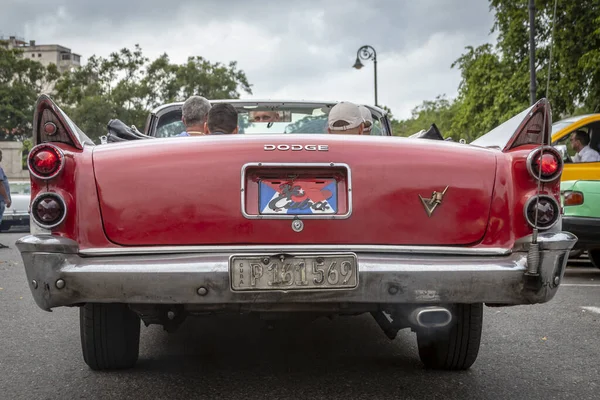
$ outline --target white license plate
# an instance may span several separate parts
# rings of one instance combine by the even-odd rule
[[[358,286],[358,277],[357,256],[351,252],[343,254],[321,255],[287,255],[265,256],[246,255],[232,256],[229,264],[231,287],[233,291],[276,290],[314,290],[351,289]]]

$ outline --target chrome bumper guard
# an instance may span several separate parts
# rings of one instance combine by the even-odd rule
[[[540,257],[538,273],[534,276],[526,275],[530,238],[522,238],[513,249],[464,249],[453,247],[381,246],[341,246],[346,250],[353,249],[358,259],[359,283],[357,288],[349,290],[325,290],[306,292],[297,291],[235,292],[230,288],[229,256],[242,252],[242,248],[212,247],[126,248],[79,251],[77,243],[69,239],[48,235],[26,236],[18,240],[16,244],[22,255],[29,285],[36,303],[42,310],[85,303],[188,304],[211,307],[222,305],[328,303],[332,305],[375,303],[482,303],[502,305],[530,304],[547,302],[554,297],[563,278],[569,251],[578,239],[569,232],[546,232],[538,235]],[[327,246],[243,246],[243,253],[269,254],[294,253],[290,249],[318,254],[326,253]],[[340,251],[340,246],[330,246],[329,251]]]

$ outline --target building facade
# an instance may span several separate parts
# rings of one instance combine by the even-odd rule
[[[22,163],[23,143],[18,141],[0,141],[0,149],[3,155],[0,164],[2,167],[9,180],[29,180],[29,172],[27,169],[23,169]]]
[[[0,37],[0,43],[4,45],[7,49],[17,48],[23,51],[23,57],[31,59],[40,63],[45,66],[52,64],[56,65],[61,73],[65,72],[73,68],[78,68],[81,64],[80,60],[81,56],[72,52],[69,48],[59,45],[54,44],[46,45],[37,45],[34,39],[27,42],[23,39],[15,36],[11,36],[7,38]]]

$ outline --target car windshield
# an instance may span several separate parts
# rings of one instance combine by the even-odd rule
[[[275,103],[271,105],[266,103],[244,104],[232,103],[238,112],[238,119],[239,133],[251,135],[276,134],[327,134],[327,120],[329,111],[334,104],[311,104]],[[154,136],[161,137],[169,137],[176,136],[185,131],[185,127],[181,120],[181,107],[160,116]],[[387,134],[380,119],[373,115],[373,127],[370,135],[380,136]]]
[[[31,187],[29,182],[11,182],[10,185],[10,190],[11,194],[16,195],[30,195],[31,193]]]
[[[554,134],[559,131],[568,126],[584,118],[590,116],[588,115],[580,115],[582,116],[571,117],[555,122],[552,126],[552,134]]]

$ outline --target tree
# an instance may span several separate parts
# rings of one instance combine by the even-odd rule
[[[412,118],[402,121],[393,121],[394,134],[408,135],[427,128],[432,123],[436,123],[445,137],[451,136],[455,139],[464,138],[469,142],[494,128],[529,106],[529,35],[528,2],[524,0],[490,0],[490,8],[494,15],[494,24],[490,32],[497,34],[497,42],[469,48],[450,66],[461,70],[461,80],[456,99],[446,102],[439,97],[432,101],[427,101],[413,110]],[[572,2],[561,0],[557,2],[554,35],[551,43],[552,24],[555,0],[536,0],[535,32],[536,50],[535,56],[537,99],[548,97],[551,103],[554,121],[570,115],[600,111],[600,27],[600,0],[583,0]],[[549,56],[552,46],[552,62]],[[550,81],[547,80],[550,65]]]
[[[210,99],[239,98],[239,89],[251,94],[251,87],[243,71],[238,70],[235,61],[225,65],[221,63],[212,63],[199,56],[191,57],[182,65],[172,63],[166,53],[152,61],[143,56],[142,50],[137,44],[133,50],[125,48],[110,54],[108,58],[92,56],[85,66],[77,70],[65,73],[56,84],[57,99],[68,114],[88,136],[97,142],[98,138],[106,133],[106,125],[110,119],[117,118],[142,130],[150,109],[162,104],[183,100],[192,95],[201,95]]]
[[[471,139],[485,133],[527,107],[529,103],[529,43],[528,2],[521,0],[491,0],[490,4],[496,18],[492,31],[498,33],[498,41],[495,46],[487,44],[474,48],[470,47],[452,66],[461,69],[462,78],[459,88],[458,102],[462,103],[453,122],[453,129],[464,132]],[[552,107],[554,120],[573,114],[600,111],[600,0],[581,0],[577,2],[558,1],[557,4],[551,63],[550,59],[552,24],[555,0],[536,0],[535,32],[536,50],[535,56],[537,99],[545,97],[548,82],[548,96]],[[549,65],[551,72],[548,80]]]
[[[23,50],[17,49],[6,49],[0,45],[0,140],[22,140],[26,137],[31,137],[33,109],[37,97],[47,83],[58,78],[59,74],[56,65],[52,64],[47,67],[36,61],[22,57]]]
[[[392,120],[392,129],[395,135],[404,136],[409,136],[418,132],[423,129],[427,130],[434,122],[444,137],[452,137],[457,140],[461,137],[453,130],[452,123],[456,113],[458,103],[452,100],[448,100],[445,96],[437,96],[435,100],[431,101],[425,101],[420,105],[414,108],[411,113],[411,118],[404,120]]]

